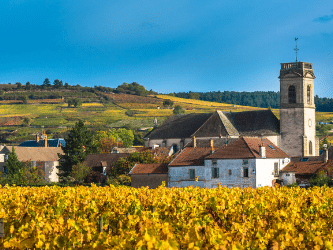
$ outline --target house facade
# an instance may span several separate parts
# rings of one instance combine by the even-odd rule
[[[58,154],[63,154],[61,147],[26,147],[14,146],[15,152],[19,161],[24,162],[31,162],[32,166],[41,166],[45,174],[45,181],[50,182],[58,182],[59,178],[57,174],[59,173],[57,166],[59,166],[59,159]],[[6,165],[6,161],[8,158],[8,154],[12,152],[12,146],[4,146],[0,151],[0,170],[3,174],[7,174]]]
[[[161,185],[164,181],[165,182],[165,186],[168,187],[168,170],[167,163],[155,163],[151,164],[137,164],[133,167],[129,173],[131,177],[131,186],[137,188],[149,186],[147,187],[151,188],[156,188]]]
[[[289,156],[267,139],[263,139],[247,137],[243,137],[221,148],[215,149],[212,147],[199,148],[201,147],[185,148],[168,166],[168,179],[169,187],[179,187],[194,186],[199,187],[214,188],[219,185],[227,187],[252,187],[254,188],[266,186],[272,186],[279,181],[280,170],[286,166],[290,161]]]

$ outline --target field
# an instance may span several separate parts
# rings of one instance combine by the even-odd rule
[[[5,100],[1,101],[0,110],[0,127],[12,127],[8,130],[17,130],[16,135],[8,136],[6,142],[19,142],[23,140],[31,138],[33,133],[40,132],[43,125],[50,133],[48,138],[52,138],[58,128],[70,128],[80,119],[84,121],[86,125],[94,129],[105,129],[125,126],[133,129],[153,127],[153,121],[156,116],[159,125],[169,116],[173,115],[172,108],[163,107],[163,101],[168,98],[174,102],[174,106],[180,105],[185,109],[185,113],[208,113],[216,110],[236,112],[255,110],[261,110],[263,108],[219,103],[189,99],[185,99],[164,95],[150,96],[146,97],[126,94],[104,94],[112,101],[99,101],[83,103],[81,107],[76,108],[70,107],[60,99],[46,99],[28,100],[28,104],[17,104],[18,101]],[[316,121],[328,121],[333,120],[333,113],[319,113],[316,114]],[[25,117],[30,118],[30,133],[23,132],[22,124]],[[279,118],[279,109],[272,109],[273,113]]]
[[[268,187],[255,189],[249,188],[230,188],[203,189],[191,187],[185,188],[166,188],[162,186],[156,189],[142,188],[138,189],[122,186],[97,187],[93,185],[90,187],[7,187],[0,187],[0,214],[4,227],[4,237],[0,238],[0,249],[143,249],[333,249],[333,203],[333,189],[327,187],[307,189],[282,187],[272,188]]]

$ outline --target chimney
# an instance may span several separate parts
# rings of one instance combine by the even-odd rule
[[[259,146],[259,154],[261,158],[266,158],[266,148],[265,148],[263,143],[262,142]]]
[[[213,139],[210,140],[211,154],[213,154],[215,152],[214,147],[214,143]]]
[[[324,151],[324,162],[327,163],[328,161],[328,150],[325,146]]]
[[[47,135],[45,133],[44,138],[44,142],[45,140],[44,146],[47,147],[48,147],[47,142]]]
[[[193,136],[193,147],[196,148],[197,146],[197,142],[195,136]]]
[[[40,138],[38,132],[36,135],[36,142],[39,142]]]

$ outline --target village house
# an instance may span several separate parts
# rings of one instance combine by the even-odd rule
[[[210,147],[201,148],[199,147],[187,147],[168,165],[169,187],[183,187],[192,185],[200,187],[213,188],[219,185],[229,187],[254,187],[273,186],[278,180],[280,171],[290,160],[289,156],[267,139],[263,138],[242,137],[237,140],[220,148],[215,149],[212,141]]]
[[[319,156],[306,157],[306,158],[295,157],[291,158],[291,162],[281,170],[280,178],[283,182],[283,185],[297,184],[301,186],[309,186],[310,179],[315,177],[318,173],[323,172],[326,176],[333,177],[333,146],[327,149],[325,148],[322,154]]]
[[[147,187],[151,188],[156,188],[161,185],[162,185],[163,180],[165,182],[165,186],[168,187],[168,164],[166,163],[155,163],[151,164],[136,164],[129,173],[131,177],[131,186],[137,188],[149,186]]]
[[[22,162],[31,162],[33,166],[41,166],[45,174],[45,181],[50,182],[58,182],[59,178],[57,174],[59,173],[57,166],[59,166],[59,159],[58,154],[63,154],[61,147],[24,147],[16,146],[14,147],[18,160]],[[6,166],[6,161],[8,158],[8,154],[12,152],[12,146],[3,146],[0,151],[0,170],[3,174],[7,173]]]

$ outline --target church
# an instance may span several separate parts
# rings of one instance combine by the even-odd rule
[[[295,62],[291,63],[281,63],[280,76],[280,120],[269,110],[264,110],[241,112],[229,112],[217,111],[213,113],[205,114],[194,114],[171,116],[162,124],[154,129],[144,137],[146,147],[173,147],[175,151],[183,149],[195,142],[197,147],[208,147],[210,143],[214,143],[215,147],[221,147],[235,141],[241,137],[251,137],[267,139],[273,143],[291,157],[298,157],[319,156],[319,140],[316,136],[316,128],[314,94],[314,81],[315,77],[313,72],[312,63],[300,62]]]

